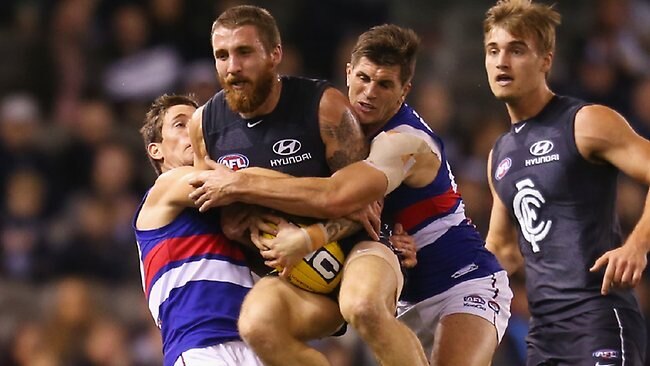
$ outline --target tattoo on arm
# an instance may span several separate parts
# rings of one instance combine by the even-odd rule
[[[327,161],[332,171],[338,170],[352,163],[366,158],[368,151],[368,144],[364,137],[354,116],[350,110],[346,110],[341,116],[340,121],[335,124],[323,123],[321,126],[322,134],[335,143],[335,149],[328,154]]]
[[[328,242],[339,240],[348,236],[354,233],[362,228],[361,224],[355,221],[343,218],[328,220],[327,222],[323,223],[327,232],[328,236]]]

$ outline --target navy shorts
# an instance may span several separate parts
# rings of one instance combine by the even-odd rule
[[[645,365],[646,328],[645,322],[639,312],[634,310],[610,308],[587,311],[571,318],[541,325],[532,325],[526,340],[527,344],[527,366],[559,366],[568,365],[591,366],[628,366]]]

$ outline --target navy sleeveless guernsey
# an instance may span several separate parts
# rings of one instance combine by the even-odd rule
[[[570,97],[555,96],[536,117],[515,123],[509,131],[500,137],[493,148],[491,178],[498,196],[507,208],[518,229],[520,251],[525,258],[526,284],[530,311],[537,321],[544,323],[571,317],[590,310],[612,307],[638,309],[637,301],[631,290],[614,289],[607,297],[600,294],[604,270],[590,274],[589,269],[600,255],[621,245],[622,238],[615,210],[618,169],[609,164],[594,164],[584,159],[577,150],[574,131],[575,114],[587,103]]]
[[[329,85],[326,81],[287,76],[283,76],[281,95],[277,106],[270,114],[247,120],[229,108],[226,102],[223,90],[216,94],[205,106],[203,112],[203,134],[208,154],[212,159],[225,165],[234,170],[241,169],[251,166],[271,169],[295,176],[310,176],[323,177],[330,176],[331,172],[325,157],[325,147],[320,135],[319,116],[319,105],[323,92]]]

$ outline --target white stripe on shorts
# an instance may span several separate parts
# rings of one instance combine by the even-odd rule
[[[625,350],[624,345],[623,328],[618,312],[616,308],[613,309],[619,328],[619,335],[621,342],[621,348],[622,366],[625,366]]]

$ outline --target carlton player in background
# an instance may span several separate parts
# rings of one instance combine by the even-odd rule
[[[528,338],[527,365],[645,365],[646,331],[637,300],[631,288],[638,285],[647,262],[646,256],[650,246],[650,198],[646,202],[641,219],[627,239],[623,240],[615,213],[617,174],[621,171],[640,182],[650,186],[650,142],[638,136],[621,116],[610,108],[555,94],[548,87],[547,76],[551,69],[555,44],[555,28],[560,22],[560,15],[551,7],[526,0],[500,1],[487,12],[484,25],[485,65],[490,86],[495,97],[505,103],[512,123],[511,130],[496,141],[489,159],[488,177],[494,201],[486,244],[511,272],[520,266],[522,253],[525,265],[527,295],[532,316]]]

